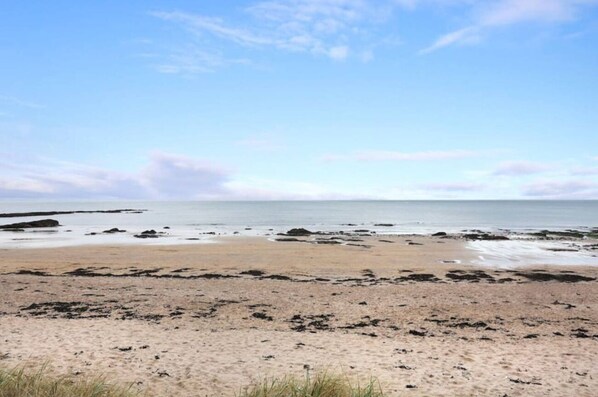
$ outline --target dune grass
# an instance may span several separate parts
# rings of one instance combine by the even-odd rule
[[[354,384],[345,376],[323,372],[317,373],[311,376],[308,371],[305,377],[300,378],[291,376],[287,376],[280,378],[266,379],[243,390],[237,397],[383,397],[384,395],[377,380],[371,379],[364,385]]]
[[[59,377],[48,375],[47,367],[43,366],[42,368],[36,371],[32,372],[27,371],[23,368],[17,368],[9,370],[0,369],[0,397],[135,397],[140,395],[135,393],[129,388],[112,385],[100,378],[89,379],[73,379],[65,376]]]
[[[107,382],[102,378],[76,378],[50,375],[46,365],[35,371],[29,371],[21,367],[9,370],[0,368],[0,397],[139,397],[142,395],[128,387],[122,387]],[[377,380],[371,379],[363,385],[353,383],[345,376],[324,372],[319,372],[313,375],[308,372],[304,377],[287,376],[280,378],[269,378],[245,388],[236,397],[385,397]]]

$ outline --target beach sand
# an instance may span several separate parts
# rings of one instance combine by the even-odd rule
[[[364,237],[356,246],[270,241],[264,238],[221,238],[218,243],[177,246],[85,246],[66,248],[0,250],[0,366],[9,367],[21,364],[39,365],[47,361],[56,373],[78,376],[102,374],[118,382],[133,384],[151,396],[233,396],[244,386],[264,377],[327,369],[363,381],[375,375],[390,396],[595,396],[598,385],[598,267],[538,267],[497,270],[450,262],[468,263],[474,257],[462,240],[405,236],[401,237]]]

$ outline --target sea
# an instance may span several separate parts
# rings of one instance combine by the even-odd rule
[[[120,213],[91,213],[28,217],[0,217],[0,225],[49,218],[60,221],[61,227],[20,232],[0,231],[0,248],[36,248],[104,244],[196,244],[217,242],[217,236],[272,236],[297,227],[326,232],[368,230],[380,235],[432,234],[437,232],[458,233],[473,230],[507,233],[523,233],[544,230],[587,230],[598,227],[598,200],[576,201],[521,200],[517,201],[233,201],[0,201],[0,214],[48,211],[85,211],[131,209],[140,211]],[[517,239],[510,248],[509,243],[485,242],[472,245],[471,249],[478,249],[481,257],[501,255],[517,259],[520,251],[539,259],[539,264],[546,260],[535,251],[547,253],[539,244],[525,246],[525,239]],[[568,255],[576,258],[565,258],[566,263],[598,265],[596,256]],[[147,230],[154,230],[162,236],[156,239],[140,239],[133,236]],[[108,234],[102,231],[116,227],[127,232]]]

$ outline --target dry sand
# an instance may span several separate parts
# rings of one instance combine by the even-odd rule
[[[25,250],[0,250],[0,367],[28,363],[36,366],[48,359],[56,372],[77,375],[103,374],[120,382],[131,382],[152,396],[233,396],[241,387],[263,377],[328,368],[362,380],[375,375],[390,395],[419,396],[595,396],[598,389],[598,282],[598,268],[581,267],[498,270],[442,262],[472,259],[461,241],[426,237],[373,238],[357,243],[371,247],[272,242],[262,238],[226,238],[216,245],[85,247]]]

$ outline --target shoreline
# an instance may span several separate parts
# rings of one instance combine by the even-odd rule
[[[121,242],[99,241],[88,244],[53,246],[0,246],[0,253],[14,257],[22,255],[29,257],[38,257],[39,253],[70,252],[84,254],[89,251],[112,249],[120,250],[129,249],[135,251],[158,251],[170,248],[189,252],[202,251],[207,246],[218,246],[237,247],[249,244],[259,244],[273,251],[280,251],[273,246],[287,245],[293,247],[300,245],[315,247],[322,250],[324,246],[332,246],[343,249],[354,250],[359,253],[381,251],[384,256],[390,252],[410,258],[419,255],[433,263],[428,257],[442,251],[444,257],[437,256],[436,263],[463,265],[484,268],[500,268],[509,269],[534,266],[572,266],[577,267],[598,266],[598,238],[571,239],[557,235],[553,237],[523,236],[510,236],[506,234],[491,234],[477,230],[475,236],[486,236],[482,238],[467,238],[470,234],[425,235],[419,234],[393,235],[389,234],[339,233],[315,233],[297,236],[284,234],[257,236],[233,235],[210,235],[203,238],[182,242],[169,240],[165,238],[138,239],[134,241]],[[439,249],[441,244],[447,244],[448,250]],[[220,254],[225,251],[216,249]]]

